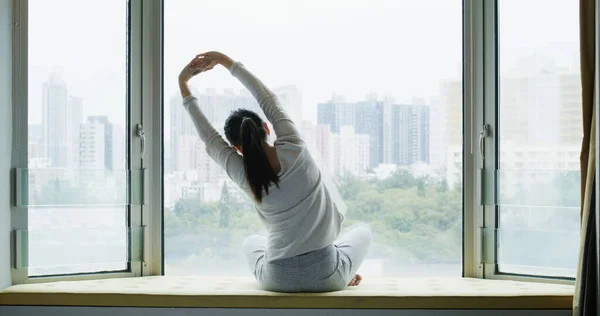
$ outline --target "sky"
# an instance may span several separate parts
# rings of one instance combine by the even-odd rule
[[[194,0],[165,0],[164,47],[164,92],[167,115],[170,106],[169,99],[177,93],[177,73],[197,53],[212,50],[219,50],[242,62],[269,86],[296,85],[302,93],[304,118],[316,122],[316,104],[331,99],[332,95],[343,95],[348,101],[356,101],[373,92],[381,96],[391,96],[399,102],[408,103],[415,99],[429,100],[437,94],[440,80],[461,80],[462,58],[462,0],[437,0],[419,1],[397,0],[304,0],[300,1],[244,0],[199,1]],[[30,0],[29,51],[29,89],[30,123],[41,123],[42,85],[52,71],[58,72],[67,84],[69,94],[84,98],[84,115],[108,115],[111,121],[123,124],[125,119],[126,71],[126,0],[87,1],[75,0]],[[578,67],[578,6],[576,0],[500,0],[500,52],[502,69],[513,70],[522,66],[516,62],[527,55],[548,53],[555,62],[568,67]],[[208,88],[241,90],[242,86],[223,69],[216,68],[190,81],[192,86],[201,91]]]

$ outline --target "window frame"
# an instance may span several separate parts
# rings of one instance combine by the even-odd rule
[[[14,129],[12,137],[13,143],[11,155],[11,196],[13,200],[17,194],[15,168],[28,168],[28,46],[29,0],[13,0],[12,92]],[[136,136],[136,123],[142,123],[142,86],[143,70],[141,61],[145,51],[142,39],[142,0],[131,0],[123,3],[129,5],[128,28],[128,51],[126,55],[129,61],[127,68],[127,80],[129,87],[127,94],[128,128],[126,138],[127,149],[129,156],[126,167],[130,170],[143,170],[141,158],[141,139]],[[39,276],[29,276],[28,268],[16,268],[16,259],[19,254],[17,248],[17,230],[28,230],[28,215],[29,211],[27,207],[16,207],[14,199],[11,204],[11,251],[10,255],[12,284],[23,284],[116,278],[143,276],[142,262],[132,261],[128,263],[128,269],[124,271],[98,272],[59,275]],[[143,201],[141,205],[129,205],[129,228],[142,227]],[[141,249],[142,245],[138,245],[138,239],[132,238],[128,251],[135,249]]]
[[[497,207],[483,205],[482,198],[490,188],[484,186],[483,171],[496,168],[497,162],[496,145],[494,133],[497,122],[497,39],[497,0],[463,0],[463,77],[463,220],[462,277],[572,284],[574,280],[501,274],[497,273],[495,236],[484,233],[484,228],[497,228]],[[164,275],[163,198],[163,163],[164,159],[163,136],[163,72],[164,0],[130,0],[129,57],[129,93],[130,111],[128,136],[130,157],[129,168],[133,170],[143,170],[143,205],[131,206],[131,227],[143,227],[143,244],[137,246],[143,249],[142,261],[131,263],[131,272],[121,273],[100,273],[28,278],[27,268],[18,270],[11,264],[12,283],[16,284],[145,276]],[[14,19],[13,42],[13,114],[14,130],[13,135],[12,168],[27,168],[27,92],[28,56],[27,21],[28,1],[13,0]],[[11,206],[11,229],[27,229],[28,217],[24,209]],[[482,159],[479,149],[479,136],[484,123],[491,127],[491,135],[484,140],[484,151],[486,159]],[[141,155],[141,139],[136,136],[136,123],[142,123],[146,135],[145,154]],[[14,239],[11,245],[11,261],[15,258]]]
[[[480,137],[479,133],[485,124],[489,127],[489,135],[485,137],[483,149],[484,157],[478,157],[479,161],[483,163],[483,169],[479,171],[480,176],[477,187],[482,189],[478,203],[481,208],[482,217],[480,223],[479,235],[482,245],[481,258],[480,262],[483,268],[483,278],[487,279],[508,280],[530,282],[562,284],[575,285],[575,278],[516,274],[500,272],[498,266],[497,230],[499,226],[499,206],[486,204],[483,200],[483,196],[495,196],[497,188],[494,184],[484,181],[484,174],[500,169],[500,163],[498,133],[500,124],[499,108],[499,86],[500,82],[499,73],[499,61],[498,4],[500,0],[483,1],[481,12],[483,19],[482,27],[483,35],[480,52],[483,60],[480,71],[482,72],[482,88],[483,100],[481,112],[481,123],[478,131],[473,131],[473,137]]]

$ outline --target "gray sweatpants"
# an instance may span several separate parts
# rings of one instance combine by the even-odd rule
[[[368,227],[361,226],[353,229],[342,235],[336,243],[325,248],[290,258],[267,262],[266,257],[267,237],[254,235],[247,238],[244,242],[244,249],[249,266],[261,288],[265,290],[279,292],[330,292],[344,289],[354,276],[367,254],[373,239],[371,231]]]

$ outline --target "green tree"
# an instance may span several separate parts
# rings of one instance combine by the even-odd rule
[[[361,190],[361,181],[351,173],[344,173],[340,178],[338,184],[338,189],[342,197],[346,200],[352,200],[356,199],[357,195]]]
[[[382,180],[375,181],[375,186],[380,192],[388,189],[399,188],[411,188],[416,186],[417,182],[414,176],[408,171],[403,169],[399,169],[392,174],[392,176]]]

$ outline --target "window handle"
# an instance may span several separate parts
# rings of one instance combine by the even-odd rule
[[[142,160],[144,158],[145,150],[145,133],[143,129],[143,127],[141,123],[138,123],[136,126],[136,134],[141,140],[141,156]]]
[[[489,124],[485,124],[483,127],[482,131],[480,132],[479,143],[479,147],[480,155],[483,161],[485,159],[484,148],[484,139],[490,135],[489,127],[490,128]]]

